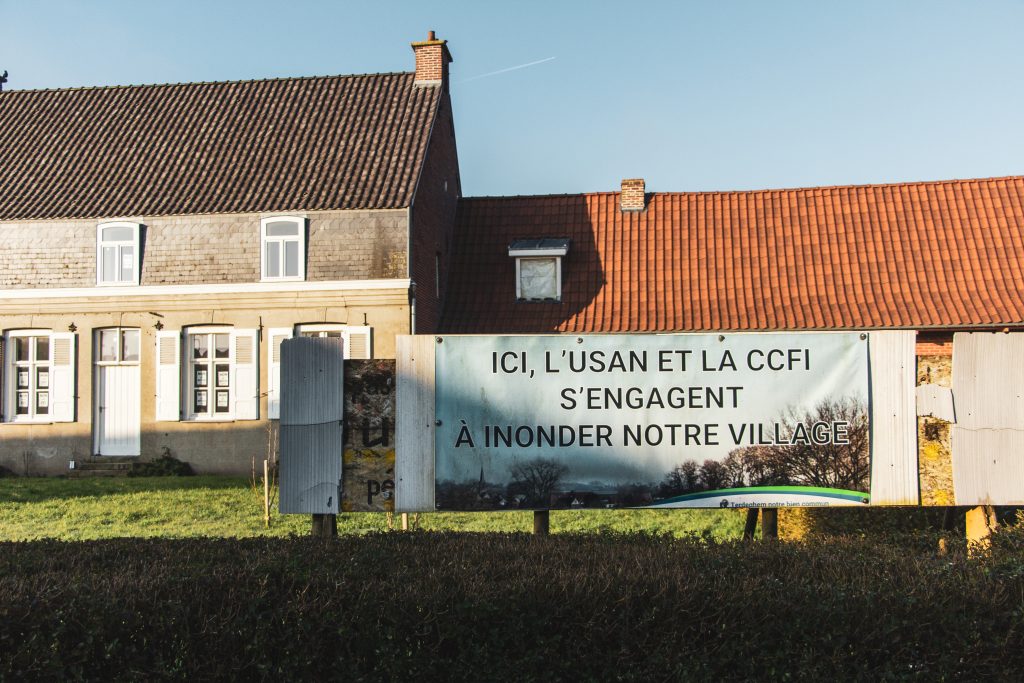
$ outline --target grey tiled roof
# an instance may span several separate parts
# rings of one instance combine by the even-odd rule
[[[430,128],[442,89],[435,87],[415,87],[413,73],[297,78],[252,81],[106,87],[57,90],[16,90],[0,92],[0,220],[59,218],[85,218],[297,210],[398,208],[409,206],[426,149]]]

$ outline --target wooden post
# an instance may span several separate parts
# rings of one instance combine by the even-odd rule
[[[401,513],[401,528],[404,532],[409,530],[409,517],[408,513]]]
[[[754,538],[756,530],[758,518],[758,508],[748,508],[746,511],[746,518],[743,536],[743,541],[752,541]]]
[[[312,514],[312,536],[317,538],[330,539],[337,536],[337,519],[336,515],[330,514]]]
[[[534,510],[533,515],[534,526],[533,535],[549,535],[550,522],[549,521],[549,510]]]
[[[994,507],[990,505],[974,507],[966,512],[966,532],[969,556],[977,556],[982,554],[991,547],[991,533],[999,527]]]
[[[778,539],[778,510],[775,508],[764,508],[761,510],[762,532],[762,539]]]
[[[264,495],[264,518],[265,528],[270,528],[270,495],[269,472],[269,460],[265,459],[263,465]]]

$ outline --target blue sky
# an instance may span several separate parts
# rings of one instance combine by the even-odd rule
[[[429,28],[450,42],[456,123],[464,192],[468,195],[538,194],[614,190],[623,177],[645,177],[649,191],[729,190],[1024,174],[1024,2],[764,2],[649,3],[457,2],[163,2],[0,0],[0,69],[10,70],[10,89],[398,71],[412,70],[411,41],[424,39]],[[479,76],[533,62],[539,64],[483,77]]]

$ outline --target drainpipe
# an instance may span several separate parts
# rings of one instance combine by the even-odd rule
[[[409,290],[410,314],[410,334],[416,334],[416,284],[414,281],[410,281]]]

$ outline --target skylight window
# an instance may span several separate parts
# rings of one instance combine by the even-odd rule
[[[562,259],[567,254],[570,240],[564,239],[544,239],[516,240],[509,245],[509,256],[516,258],[516,296],[519,301],[560,301],[562,293]]]

